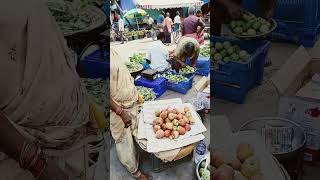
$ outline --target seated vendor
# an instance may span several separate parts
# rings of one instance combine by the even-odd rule
[[[191,37],[182,37],[179,42],[178,41],[177,47],[174,51],[172,55],[172,65],[173,67],[176,71],[187,66],[186,61],[187,58],[189,58],[190,62],[189,66],[195,67],[200,51],[200,46],[197,40]]]
[[[162,72],[168,69],[169,68],[169,64],[167,61],[169,58],[169,53],[166,46],[162,43],[162,42],[158,36],[158,40],[154,42],[154,43],[150,49],[148,50],[147,59],[148,63],[150,64],[150,68],[159,72]]]

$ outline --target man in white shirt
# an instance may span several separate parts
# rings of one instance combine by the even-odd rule
[[[178,12],[177,10],[176,15],[174,19],[174,31],[178,31],[180,28],[181,23],[181,19],[179,11]]]
[[[150,61],[150,68],[159,72],[162,72],[166,70],[170,67],[168,62],[167,61],[169,58],[169,53],[166,46],[159,40],[155,41],[151,48],[149,50],[147,54],[147,60]]]
[[[118,21],[118,26],[121,40],[121,44],[125,43],[124,42],[124,40],[123,33],[125,28],[124,27],[124,22],[122,18],[120,17]]]

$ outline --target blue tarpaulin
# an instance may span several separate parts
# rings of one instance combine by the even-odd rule
[[[202,0],[204,3],[205,4],[210,2],[210,0]]]
[[[136,6],[136,0],[120,0],[121,4],[121,9],[124,10],[128,11],[135,8]]]

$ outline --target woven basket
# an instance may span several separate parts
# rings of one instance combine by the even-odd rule
[[[174,159],[174,161],[180,160],[181,159],[187,156],[192,153],[194,148],[195,148],[195,144],[190,144],[192,145],[189,145],[181,149],[177,155]]]
[[[89,32],[103,25],[106,21],[107,20],[105,15],[103,11],[100,9],[94,6],[90,6],[84,9],[84,13],[88,15],[88,18],[92,19],[91,25],[86,28],[81,30],[73,31],[64,32],[64,35],[65,37],[70,36],[77,34]]]

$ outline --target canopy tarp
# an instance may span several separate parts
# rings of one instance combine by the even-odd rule
[[[203,1],[201,0],[136,0],[136,6],[140,8],[147,9],[159,9],[174,8],[178,8],[194,6],[201,6],[203,5]]]

